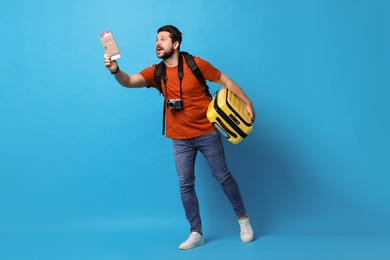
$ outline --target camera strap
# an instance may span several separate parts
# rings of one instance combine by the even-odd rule
[[[165,131],[166,111],[166,105],[167,87],[167,83],[168,79],[166,73],[166,67],[164,62],[161,62],[161,76],[163,80],[165,89],[165,93],[163,103],[163,111],[162,130],[162,135],[165,135]],[[178,65],[178,76],[180,84],[180,98],[182,101],[182,80],[184,75],[183,70],[183,59],[181,54],[179,54]]]

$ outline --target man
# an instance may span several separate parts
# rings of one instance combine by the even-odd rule
[[[231,203],[237,216],[240,227],[240,237],[243,242],[249,242],[253,240],[253,231],[247,215],[238,185],[226,165],[224,152],[220,134],[206,117],[207,108],[210,100],[203,85],[196,78],[180,53],[180,47],[182,39],[182,34],[177,28],[171,25],[167,25],[158,29],[155,48],[158,58],[162,59],[166,69],[166,79],[161,80],[160,85],[155,82],[154,73],[157,63],[143,70],[138,74],[130,75],[120,70],[116,61],[111,61],[108,55],[104,54],[105,66],[115,77],[118,82],[125,87],[133,88],[144,87],[155,87],[163,93],[167,106],[165,110],[166,120],[166,137],[172,139],[173,152],[179,180],[181,198],[187,219],[190,225],[190,234],[186,241],[179,245],[179,249],[189,249],[204,244],[198,201],[195,191],[195,182],[194,167],[196,155],[199,150],[204,155],[214,176],[220,184],[227,197]],[[217,83],[228,89],[244,102],[253,122],[255,119],[255,111],[252,103],[241,88],[232,80],[209,63],[198,57],[194,57],[196,63],[206,80]],[[181,80],[177,74],[182,62],[184,76]],[[178,107],[170,102],[178,102]]]

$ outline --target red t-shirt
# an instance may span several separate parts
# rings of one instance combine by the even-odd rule
[[[215,130],[214,125],[210,123],[206,116],[208,105],[210,101],[208,96],[205,91],[205,87],[200,83],[191,70],[183,56],[183,70],[182,89],[183,109],[180,110],[166,109],[166,137],[176,139],[188,139],[201,136]],[[178,72],[178,67],[166,67],[167,83],[167,87],[161,79],[161,86],[165,99],[173,99],[180,98],[180,82],[177,74]],[[200,69],[205,79],[212,82],[218,80],[221,74],[219,70],[214,67],[208,62],[198,57],[194,57],[196,64]],[[157,64],[155,64],[143,70],[140,73],[148,83],[148,85],[157,88],[154,78],[154,71]]]

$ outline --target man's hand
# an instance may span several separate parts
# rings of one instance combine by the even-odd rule
[[[110,56],[108,54],[104,54],[104,58],[105,66],[111,73],[115,71],[117,71],[118,67],[118,63],[114,60],[115,61],[111,61]]]
[[[255,121],[256,115],[255,110],[252,103],[250,101],[249,106],[247,103],[246,106],[247,110],[251,118],[253,124]]]

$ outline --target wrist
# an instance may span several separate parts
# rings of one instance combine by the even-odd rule
[[[110,71],[112,75],[113,74],[117,74],[118,73],[120,69],[119,70],[119,66],[117,66],[117,67],[114,71]]]

